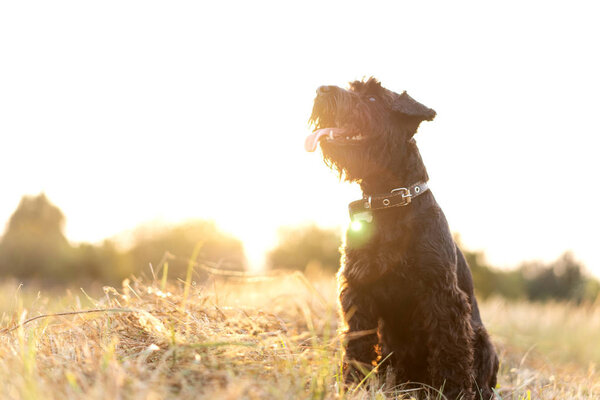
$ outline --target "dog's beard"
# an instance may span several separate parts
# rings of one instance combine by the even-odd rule
[[[321,146],[324,160],[327,165],[339,174],[340,179],[352,182],[361,180],[368,177],[379,174],[386,168],[382,163],[386,157],[382,157],[385,150],[376,142],[371,143],[358,145],[340,145],[333,143],[323,142]]]
[[[313,134],[307,138],[305,146],[307,151],[315,151],[316,145],[320,143],[324,160],[327,165],[338,173],[341,179],[352,181],[360,179],[361,171],[365,171],[365,166],[369,164],[364,158],[366,143],[362,143],[366,137],[364,123],[358,126],[346,116],[354,114],[358,108],[349,96],[329,96],[325,97],[316,97],[309,122],[314,128]]]

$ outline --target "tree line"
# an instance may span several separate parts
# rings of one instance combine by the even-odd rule
[[[157,228],[141,227],[134,231],[131,245],[124,250],[113,241],[106,240],[99,244],[82,243],[74,245],[70,244],[64,234],[65,217],[61,210],[49,201],[44,194],[34,196],[24,196],[9,220],[4,233],[0,239],[0,276],[10,276],[22,280],[35,280],[50,285],[57,285],[76,282],[98,282],[104,284],[117,283],[133,274],[151,273],[150,264],[157,268],[162,261],[169,260],[169,276],[184,278],[189,259],[197,246],[199,250],[198,258],[204,260],[215,260],[220,262],[221,267],[240,270],[244,268],[245,260],[242,243],[237,239],[220,232],[214,222],[201,220],[190,221],[179,225]],[[167,252],[177,257],[164,257]]]
[[[545,301],[549,300],[581,302],[595,302],[600,296],[600,282],[591,276],[582,263],[578,261],[572,253],[567,251],[551,262],[533,261],[524,262],[513,269],[507,270],[497,268],[487,263],[484,252],[466,249],[460,242],[459,238],[455,237],[472,271],[475,289],[478,295],[483,298],[498,296],[513,300]],[[323,229],[315,225],[307,225],[302,227],[282,228],[279,233],[279,244],[267,256],[269,267],[304,270],[308,266],[313,269],[317,267],[332,274],[338,269],[339,263],[341,236],[338,229]]]
[[[246,261],[241,241],[220,231],[214,222],[202,220],[189,221],[178,225],[155,227],[141,227],[135,230],[130,245],[125,248],[108,239],[98,244],[83,243],[70,244],[64,234],[65,217],[61,210],[42,194],[35,196],[24,196],[9,220],[4,233],[0,238],[0,276],[10,276],[23,280],[35,280],[49,285],[58,284],[92,282],[114,284],[131,275],[155,273],[165,260],[169,265],[169,278],[185,277],[189,258],[196,248],[199,260],[216,262],[220,268],[239,270],[245,269]],[[592,277],[572,253],[566,252],[552,262],[531,261],[525,262],[510,270],[496,268],[488,263],[483,252],[466,249],[456,238],[471,268],[476,292],[482,297],[499,296],[515,300],[524,299],[534,301],[559,300],[579,302],[591,302],[599,298],[600,283]],[[325,229],[312,225],[280,228],[278,244],[267,255],[267,267],[274,269],[302,270],[311,273],[334,274],[339,266],[341,237],[339,229]]]

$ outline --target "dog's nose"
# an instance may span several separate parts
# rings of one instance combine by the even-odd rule
[[[317,94],[326,94],[332,91],[333,90],[333,86],[320,86],[317,90]]]

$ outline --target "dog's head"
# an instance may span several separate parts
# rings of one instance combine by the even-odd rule
[[[314,151],[319,143],[326,163],[338,171],[348,181],[359,181],[369,176],[394,169],[392,164],[405,155],[408,145],[423,120],[432,120],[436,115],[435,111],[414,100],[405,92],[398,94],[382,87],[376,79],[370,77],[367,81],[352,81],[347,90],[336,86],[322,86],[318,89],[309,123],[314,127],[313,133],[306,139],[305,146],[307,151]]]

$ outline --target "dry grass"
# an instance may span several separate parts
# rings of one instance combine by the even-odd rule
[[[333,279],[321,279],[309,284],[301,275],[293,274],[255,281],[234,281],[212,276],[204,285],[190,285],[185,299],[185,283],[166,284],[160,280],[126,281],[121,289],[105,288],[104,295],[96,299],[70,293],[58,302],[26,292],[14,296],[15,287],[11,287],[12,309],[1,317],[2,327],[10,327],[40,313],[97,309],[113,310],[38,319],[0,336],[0,397],[14,399],[159,399],[163,398],[192,399],[274,399],[337,398],[356,399],[409,398],[417,394],[399,389],[388,391],[373,377],[359,387],[344,393],[339,381],[340,339],[337,335],[337,316]],[[496,300],[483,303],[482,310],[502,356],[499,392],[502,399],[600,399],[600,381],[593,367],[599,361],[600,309],[556,304],[545,305],[509,304]],[[31,304],[27,317],[21,302]]]

